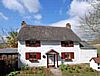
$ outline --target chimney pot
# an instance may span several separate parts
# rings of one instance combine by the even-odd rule
[[[22,21],[21,25],[22,27],[26,27],[27,25],[25,21]]]
[[[71,25],[72,24],[68,23],[66,24],[66,28],[71,29]]]

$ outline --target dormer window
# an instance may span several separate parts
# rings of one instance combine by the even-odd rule
[[[41,45],[40,46],[40,41],[32,40],[26,40],[26,42],[25,42],[27,47],[40,47]]]
[[[61,41],[61,46],[64,47],[74,47],[74,42],[72,41]]]

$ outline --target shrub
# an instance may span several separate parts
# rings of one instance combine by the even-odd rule
[[[13,71],[15,72],[12,72],[6,76],[15,76],[20,72],[16,71]]]
[[[91,67],[89,70],[90,72],[94,72],[94,71]]]
[[[65,66],[66,65],[62,64],[58,67],[62,70],[60,71],[64,71],[65,70]]]
[[[80,71],[80,70],[77,66],[75,69],[76,74],[77,73],[81,72]]]
[[[73,73],[73,70],[69,68],[68,70],[67,68],[67,72],[72,73]]]
[[[60,71],[65,71],[71,68],[69,67],[71,66],[62,64],[58,67],[62,70]]]

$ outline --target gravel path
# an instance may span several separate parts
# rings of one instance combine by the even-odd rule
[[[58,68],[50,68],[50,70],[54,75],[55,76],[61,76],[61,74],[62,74],[60,69]]]

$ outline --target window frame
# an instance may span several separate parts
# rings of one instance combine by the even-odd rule
[[[74,47],[74,41],[61,41],[61,47]]]
[[[25,54],[26,60],[40,60],[41,58],[41,53],[39,52],[26,52]]]
[[[65,53],[65,59],[71,59],[71,54],[69,53]]]
[[[61,58],[66,60],[70,60],[74,59],[74,52],[62,52],[61,54]],[[70,57],[66,57],[67,53],[69,56]]]
[[[97,68],[100,69],[100,67]]]
[[[99,67],[100,63],[97,63]]]
[[[41,43],[40,40],[26,40],[25,43],[26,47],[41,47]]]

